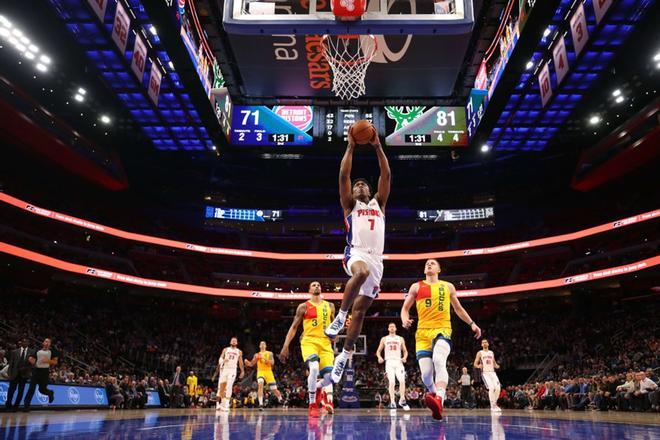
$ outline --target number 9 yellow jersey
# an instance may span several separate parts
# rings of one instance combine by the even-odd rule
[[[450,290],[449,283],[442,281],[433,284],[429,284],[421,280],[418,284],[418,290],[416,300],[416,306],[418,317],[418,329],[430,329],[451,328],[450,305]]]

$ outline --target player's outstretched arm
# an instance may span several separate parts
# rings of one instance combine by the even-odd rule
[[[410,288],[408,294],[405,299],[400,313],[401,322],[403,327],[407,329],[412,326],[413,321],[410,317],[409,312],[412,306],[415,302],[419,287],[417,283],[413,283]]]
[[[475,338],[477,339],[481,337],[481,330],[475,323],[471,318],[466,310],[462,306],[458,298],[455,287],[450,282],[450,294],[451,304],[455,312],[459,318],[469,325],[471,329],[475,334]]]
[[[348,138],[348,143],[347,148],[340,165],[339,180],[339,185],[340,203],[345,212],[350,212],[353,208],[355,203],[352,194],[351,175],[353,155],[355,143],[349,129]]]
[[[381,338],[376,354],[378,362],[382,364],[384,361],[381,354],[384,348],[384,337],[381,337]]]
[[[252,359],[252,360],[245,359],[244,361],[246,366],[251,367],[256,364],[257,360],[257,353],[255,353]]]
[[[289,346],[295,336],[300,325],[304,318],[306,307],[304,303],[302,303],[297,307],[295,316],[293,321],[288,331],[284,342],[281,350],[279,354],[280,361],[283,363],[287,360],[289,353]]]
[[[378,188],[375,197],[383,211],[384,211],[390,194],[391,172],[388,160],[385,154],[377,134],[376,135],[372,144],[374,146],[379,164],[380,172],[380,176],[378,182]]]

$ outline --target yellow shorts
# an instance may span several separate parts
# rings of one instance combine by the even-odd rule
[[[451,346],[451,339],[452,329],[447,327],[443,328],[428,329],[424,328],[418,328],[415,335],[416,341],[416,355],[417,359],[428,357],[432,357],[434,344],[439,339],[445,339]]]
[[[272,370],[258,370],[256,375],[257,379],[262,378],[267,385],[276,385],[276,380]]]
[[[334,352],[331,341],[327,338],[307,338],[301,341],[301,349],[304,362],[319,360],[320,373],[321,377],[326,373],[331,372],[334,361]]]

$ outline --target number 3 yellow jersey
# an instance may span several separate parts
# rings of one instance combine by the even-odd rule
[[[416,307],[418,315],[418,329],[427,329],[451,328],[450,305],[450,290],[449,283],[442,281],[433,284],[429,284],[421,280],[418,284],[418,290],[416,300]]]
[[[303,332],[301,338],[303,340],[310,338],[327,338],[324,333],[324,329],[330,324],[333,318],[330,305],[327,301],[323,300],[320,304],[316,306],[309,301],[305,302],[306,310],[303,321]]]

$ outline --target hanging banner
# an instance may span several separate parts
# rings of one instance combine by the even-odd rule
[[[139,33],[136,36],[131,64],[131,68],[141,83],[142,81],[145,69],[147,52],[147,48],[141,37]]]
[[[158,106],[158,102],[160,87],[161,86],[162,74],[156,62],[152,62],[149,85],[148,94],[151,99],[156,106]]]
[[[488,81],[486,61],[484,59],[481,64],[476,77],[475,82],[474,89],[487,90],[487,81]]]
[[[564,37],[562,34],[558,39],[555,45],[552,50],[554,66],[556,72],[557,78],[557,85],[559,85],[567,74],[569,69],[565,44]]]
[[[612,4],[612,0],[593,0],[593,4],[597,23],[600,23],[602,19]]]
[[[88,3],[93,10],[101,21],[102,23],[104,20],[108,0],[88,0]]]
[[[588,40],[588,31],[583,4],[580,4],[570,20],[573,43],[576,55],[578,57]]]
[[[540,92],[541,93],[542,105],[544,107],[550,99],[552,95],[552,89],[550,80],[549,67],[549,63],[545,63],[544,67],[541,70],[538,77]]]
[[[118,2],[112,31],[112,38],[122,53],[125,53],[128,39],[128,33],[130,26],[130,19],[121,2]]]

